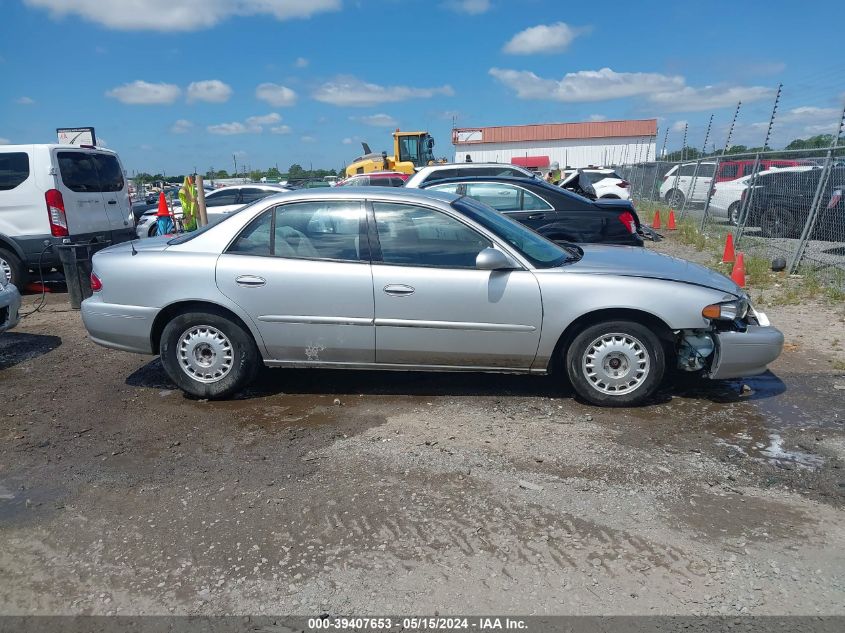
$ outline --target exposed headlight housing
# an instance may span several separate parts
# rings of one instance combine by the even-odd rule
[[[739,319],[744,319],[748,311],[749,305],[747,299],[742,298],[732,301],[722,302],[705,306],[702,311],[702,316],[709,319],[732,321]]]

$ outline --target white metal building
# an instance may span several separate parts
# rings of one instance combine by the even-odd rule
[[[457,128],[452,130],[452,142],[455,147],[455,162],[465,162],[468,155],[473,162],[494,162],[518,164],[533,169],[544,169],[556,161],[561,169],[568,166],[573,168],[619,164],[655,160],[657,125],[656,119],[543,124],[473,128]]]

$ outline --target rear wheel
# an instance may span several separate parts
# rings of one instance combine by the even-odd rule
[[[566,366],[569,379],[577,394],[592,404],[610,407],[630,406],[640,404],[653,394],[664,378],[666,364],[664,348],[657,336],[647,327],[632,321],[607,321],[584,329],[574,339],[566,352]]]
[[[0,277],[7,283],[12,283],[22,291],[28,280],[28,272],[21,259],[12,252],[4,248],[0,248]]]
[[[214,312],[190,312],[176,316],[165,327],[161,337],[160,352],[162,363],[169,376],[183,391],[200,398],[219,399],[232,395],[250,383],[257,373],[261,360],[257,347],[249,332],[228,317]]]

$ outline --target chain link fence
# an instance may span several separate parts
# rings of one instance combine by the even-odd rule
[[[845,147],[837,137],[831,147],[784,151],[764,151],[742,154],[719,154],[694,160],[672,162],[658,161],[616,166],[617,172],[630,183],[632,197],[636,203],[649,203],[641,206],[661,210],[664,224],[669,210],[673,210],[678,221],[694,224],[705,235],[724,241],[728,233],[732,234],[737,249],[752,257],[760,257],[770,261],[774,269],[785,269],[792,273],[814,274],[825,282],[845,288]],[[642,217],[643,222],[650,223],[652,218]]]

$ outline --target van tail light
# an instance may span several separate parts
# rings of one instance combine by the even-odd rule
[[[630,183],[628,181],[622,180],[620,182],[616,183],[618,187],[624,188],[628,188],[630,187]]]
[[[630,212],[626,211],[619,215],[618,218],[628,230],[632,234],[636,234],[636,223],[634,217]]]
[[[55,189],[50,189],[45,194],[49,222],[52,236],[57,237],[68,237],[69,233],[64,204],[61,192]]]
[[[100,292],[103,287],[102,281],[98,277],[97,275],[92,272],[90,276],[90,282],[91,288],[93,292]]]

